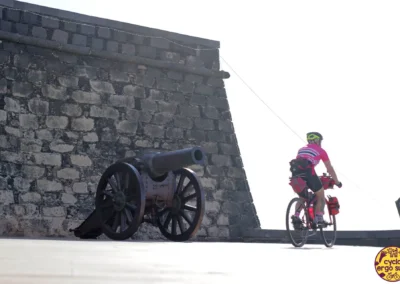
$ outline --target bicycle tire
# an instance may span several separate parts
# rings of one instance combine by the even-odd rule
[[[324,233],[324,228],[321,227],[320,229],[321,237],[323,241],[325,246],[329,248],[333,247],[336,241],[337,235],[337,226],[336,219],[335,215],[330,215],[331,218],[332,216],[332,225],[334,229],[334,237],[331,242],[328,241]]]
[[[307,227],[309,223],[309,220],[308,209],[305,201],[298,197],[295,197],[289,202],[286,213],[286,231],[289,238],[291,242],[294,247],[301,247],[305,245],[307,241],[309,232],[308,227],[306,229],[306,233],[304,237],[302,238],[302,242],[298,243],[297,244],[295,240],[290,232],[290,227],[291,223],[290,221],[291,217],[290,212],[291,205],[299,201],[303,203],[305,208],[306,225]]]

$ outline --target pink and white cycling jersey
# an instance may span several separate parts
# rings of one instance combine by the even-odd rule
[[[315,144],[309,144],[299,149],[296,159],[297,158],[304,158],[310,161],[315,166],[319,164],[320,160],[325,161],[329,160],[329,158],[327,152],[319,146]]]

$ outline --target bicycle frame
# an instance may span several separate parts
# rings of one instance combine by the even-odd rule
[[[294,198],[289,203],[286,213],[286,229],[291,243],[296,247],[302,247],[307,241],[308,237],[315,235],[318,229],[320,230],[321,236],[326,247],[332,247],[336,240],[336,216],[339,211],[336,212],[331,210],[338,210],[340,207],[335,206],[337,199],[331,200],[330,196],[325,197],[329,218],[329,221],[325,221],[323,226],[316,226],[313,219],[314,219],[315,215],[309,212],[312,204],[316,204],[316,194],[310,191],[305,181],[304,177],[298,176],[289,177],[290,180],[290,184],[295,193],[299,196]],[[322,183],[324,190],[333,189],[335,185],[335,181],[331,177],[324,173],[323,175],[319,177]],[[304,215],[300,218],[303,224],[294,223],[293,215],[290,215],[290,208],[295,204],[295,211],[298,212],[305,210]],[[302,238],[302,242],[297,242],[294,238],[291,229],[294,225],[294,231],[300,231]],[[329,226],[333,226],[333,239],[330,241],[326,234],[325,230],[323,230]],[[289,222],[291,218],[293,222]],[[300,224],[300,227],[296,226]]]
[[[307,186],[306,191],[309,193],[307,199],[305,199],[306,208],[305,209],[305,214],[307,214],[308,215],[308,219],[309,221],[307,225],[308,229],[311,229],[315,230],[318,228],[314,225],[312,216],[309,215],[309,208],[310,208],[311,204],[316,203],[316,194],[312,192],[308,192],[309,188]],[[332,177],[328,176],[324,172],[323,175],[319,177],[323,185],[324,190],[331,189],[333,189],[335,183]],[[332,225],[333,225],[332,216],[333,215],[329,214],[329,223],[326,224],[328,225],[323,227],[325,228]],[[328,200],[325,196],[325,200],[326,204],[328,204]],[[329,209],[328,208],[328,213],[329,213]],[[314,212],[314,216],[315,218],[315,214]]]

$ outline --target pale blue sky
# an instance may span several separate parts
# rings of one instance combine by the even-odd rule
[[[397,162],[400,158],[399,139],[397,123],[400,117],[398,106],[400,67],[400,4],[396,1],[249,1],[241,2],[208,0],[192,2],[177,0],[139,1],[117,0],[104,2],[91,0],[29,0],[28,2],[71,11],[221,41],[220,54],[266,103],[302,137],[309,131],[320,131],[326,139],[323,144],[344,186],[328,193],[338,197],[341,204],[341,213],[337,216],[339,230],[399,229],[400,221],[394,202],[400,195],[399,186],[395,178],[399,175]],[[289,201],[294,195],[288,184],[288,163],[303,144],[283,123],[272,114],[223,62],[221,68],[231,73],[231,78],[225,81],[234,124],[256,208],[263,228],[284,229],[285,211]],[[316,170],[321,174],[325,169],[321,164]]]

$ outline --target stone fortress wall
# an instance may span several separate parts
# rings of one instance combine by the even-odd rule
[[[0,157],[1,161],[0,194],[0,234],[7,236],[74,237],[68,230],[80,224],[94,208],[94,197],[98,180],[106,167],[118,159],[139,154],[145,151],[164,151],[199,145],[207,152],[207,165],[192,167],[199,175],[206,192],[206,214],[196,239],[213,239],[220,240],[236,238],[260,226],[247,181],[235,133],[223,80],[229,77],[228,73],[220,70],[219,57],[219,42],[113,21],[16,1],[2,0],[0,4],[0,101],[3,105],[0,115]],[[157,228],[149,228],[144,223],[134,238],[145,239],[162,238]]]

